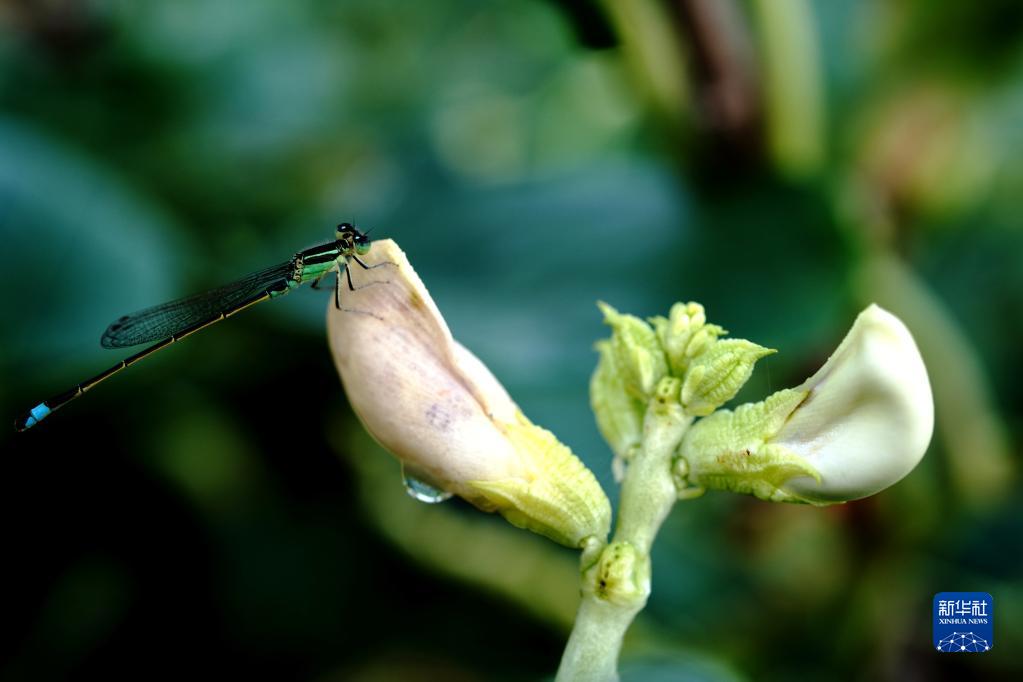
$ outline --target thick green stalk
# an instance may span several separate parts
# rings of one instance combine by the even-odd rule
[[[645,605],[650,592],[650,569],[649,552],[657,532],[679,495],[672,477],[672,462],[684,434],[692,420],[679,404],[680,379],[665,378],[660,381],[645,413],[642,445],[629,462],[622,485],[617,528],[612,542],[596,551],[584,552],[582,563],[582,600],[556,679],[560,682],[617,680],[617,661],[624,635],[636,615]]]

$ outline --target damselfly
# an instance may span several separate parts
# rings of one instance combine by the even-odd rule
[[[121,317],[109,325],[100,340],[104,348],[123,348],[156,341],[153,345],[119,362],[110,368],[62,393],[40,403],[16,420],[15,429],[23,431],[37,424],[53,412],[115,374],[159,350],[262,301],[281,296],[307,282],[312,282],[314,287],[330,272],[336,272],[338,281],[335,286],[335,305],[340,308],[340,272],[345,271],[348,287],[354,290],[348,263],[353,260],[366,270],[370,268],[358,257],[370,251],[369,237],[349,223],[338,224],[334,241],[298,252],[287,262],[259,271],[231,284],[209,291],[152,307]]]

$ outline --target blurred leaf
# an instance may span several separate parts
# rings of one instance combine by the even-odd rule
[[[406,553],[429,568],[497,593],[560,629],[569,631],[578,603],[578,570],[575,554],[476,510],[460,510],[458,500],[442,505],[426,505],[415,501],[406,494],[397,462],[353,424],[351,435],[338,434],[340,451],[352,450],[351,460],[359,477],[360,500],[381,532]]]
[[[30,364],[44,376],[55,359],[75,353],[74,366],[86,367],[100,358],[98,338],[109,321],[139,306],[169,297],[177,288],[181,242],[175,236],[175,225],[161,209],[98,161],[84,155],[24,123],[0,118],[0,236],[5,246],[1,261],[0,288],[19,295],[5,296],[0,304],[5,319],[18,319],[18,325],[5,325],[0,332],[4,372],[23,371]],[[59,373],[67,375],[65,362]]]
[[[680,680],[695,682],[740,682],[746,678],[724,662],[705,655],[696,654],[676,655],[657,655],[635,658],[625,658],[620,667],[621,682],[674,682]]]

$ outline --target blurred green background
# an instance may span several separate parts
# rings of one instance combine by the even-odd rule
[[[0,413],[11,417],[121,358],[97,344],[104,326],[123,313],[229,281],[329,238],[342,219],[396,240],[406,251],[459,339],[486,361],[533,421],[551,429],[590,465],[614,499],[609,452],[594,427],[586,390],[602,329],[596,299],[639,315],[664,314],[674,300],[697,300],[731,333],[780,350],[761,364],[738,402],[798,383],[822,363],[862,307],[874,300],[904,318],[922,348],[936,393],[936,434],[926,459],[905,481],[873,498],[821,511],[714,493],[676,508],[654,549],[653,597],[626,640],[624,679],[1019,679],[1023,672],[1023,499],[1017,474],[1023,425],[1023,124],[1023,3],[820,0],[540,1],[7,0],[0,7]],[[370,443],[348,408],[325,343],[326,292],[303,290],[232,319],[125,372],[27,434],[4,431],[0,676],[5,679],[229,678],[305,680],[528,680],[553,675],[576,607],[575,554],[454,502],[429,508],[404,496],[396,463]],[[938,655],[930,647],[931,598],[950,590],[988,591],[995,597],[995,647],[982,656]]]

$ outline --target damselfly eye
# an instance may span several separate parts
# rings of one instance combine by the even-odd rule
[[[371,247],[371,243],[368,240],[364,241],[355,243],[355,250],[358,255],[364,255],[370,251]]]
[[[351,223],[340,223],[336,229],[336,240],[343,240],[352,238],[353,235],[357,235],[359,233]]]

